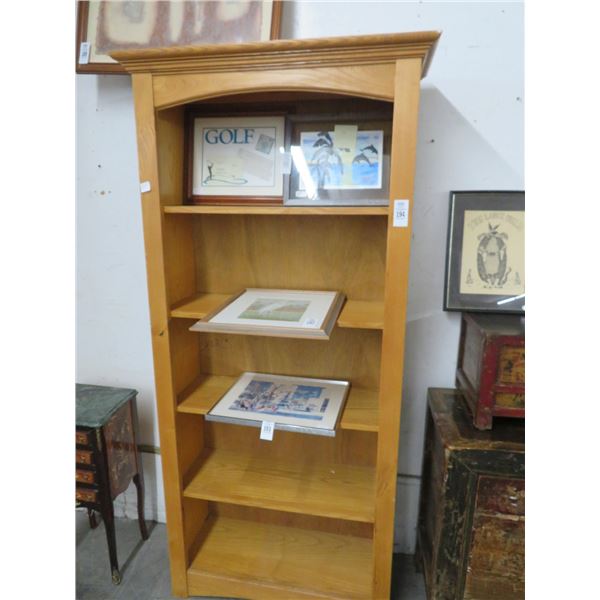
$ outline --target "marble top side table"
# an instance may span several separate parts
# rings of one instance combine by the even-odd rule
[[[91,527],[97,527],[94,511],[100,512],[105,524],[113,584],[119,584],[121,580],[117,558],[113,503],[114,499],[128,488],[132,480],[136,486],[139,524],[142,539],[146,540],[148,536],[144,516],[144,489],[142,465],[136,442],[137,427],[136,390],[130,389],[82,384],[76,384],[76,504],[87,508]]]

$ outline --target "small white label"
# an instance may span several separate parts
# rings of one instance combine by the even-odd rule
[[[274,432],[274,423],[267,421],[262,421],[260,437],[261,441],[262,440],[272,441]]]
[[[316,327],[317,325],[317,320],[313,317],[306,319],[303,324],[304,327]]]
[[[283,175],[288,175],[291,173],[292,161],[291,153],[287,152],[283,152],[281,159],[281,169]]]
[[[151,186],[150,181],[144,181],[140,183],[140,189],[141,193],[146,193],[150,191],[151,191]]]
[[[394,200],[393,227],[408,227],[409,200]]]
[[[89,62],[91,47],[91,42],[82,42],[80,45],[79,60],[79,64],[88,64]]]

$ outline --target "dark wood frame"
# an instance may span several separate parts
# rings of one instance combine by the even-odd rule
[[[497,305],[498,300],[511,298],[513,295],[460,294],[459,288],[464,220],[464,210],[498,210],[525,211],[525,191],[451,191],[450,198],[448,224],[443,306],[444,311],[461,311],[518,314],[524,314],[524,310],[512,308],[511,303]],[[461,201],[461,206],[457,208],[457,201]]]
[[[391,150],[392,115],[391,108],[388,114],[383,112],[379,114],[369,113],[348,112],[335,114],[295,115],[290,116],[290,143],[294,143],[299,140],[302,131],[330,129],[337,124],[354,124],[359,126],[360,130],[380,130],[384,131],[382,166],[382,187],[378,189],[331,190],[321,190],[322,198],[315,201],[307,200],[305,201],[295,198],[295,192],[298,188],[298,173],[293,164],[290,176],[288,192],[285,197],[284,203],[293,206],[357,206],[378,205],[385,206],[389,205],[390,160]]]
[[[280,206],[284,203],[284,199],[289,187],[289,175],[283,174],[282,196],[213,195],[205,196],[193,194],[194,131],[194,119],[199,118],[211,118],[220,117],[224,118],[253,117],[285,117],[284,134],[284,147],[289,147],[289,114],[280,110],[269,111],[229,112],[223,112],[217,109],[208,112],[193,107],[185,111],[184,163],[184,177],[185,203],[192,205],[261,205]]]
[[[80,74],[90,73],[93,74],[127,74],[121,64],[117,63],[91,63],[80,65],[79,60],[80,44],[87,41],[87,35],[89,11],[89,0],[78,0],[77,5],[76,41],[75,54],[75,64],[76,72]],[[271,40],[279,39],[280,35],[283,0],[273,0],[270,37]]]

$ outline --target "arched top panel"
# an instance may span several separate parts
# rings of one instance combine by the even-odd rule
[[[197,101],[240,94],[290,91],[345,95],[392,102],[394,98],[395,64],[384,64],[339,67],[302,68],[262,71],[250,71],[238,73],[225,73],[165,75],[153,75],[153,85],[154,105],[158,110]]]

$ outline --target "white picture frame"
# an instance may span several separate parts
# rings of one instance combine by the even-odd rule
[[[334,291],[313,291],[249,288],[227,299],[228,301],[190,327],[190,331],[204,332],[206,331],[239,334],[328,340],[346,297],[342,293]]]
[[[350,382],[322,379],[294,377],[252,372],[245,372],[216,405],[206,415],[207,420],[247,426],[261,427],[263,421],[273,422],[275,429],[333,437],[349,392]]]
[[[190,173],[188,194],[190,202],[227,201],[237,198],[252,197],[253,201],[264,202],[282,202],[284,190],[282,166],[282,151],[285,145],[285,116],[213,117],[193,116],[191,126],[191,148]]]

